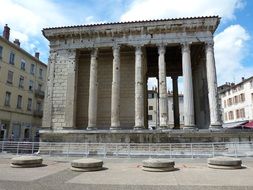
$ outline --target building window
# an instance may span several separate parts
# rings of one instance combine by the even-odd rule
[[[245,109],[243,108],[244,109],[240,109],[240,114],[241,118],[245,118]]]
[[[24,86],[24,77],[22,76],[20,76],[19,81],[19,88],[22,88],[23,90]]]
[[[238,96],[235,96],[234,99],[234,103],[237,104],[238,102]]]
[[[226,109],[226,100],[224,100],[224,106]]]
[[[149,106],[149,110],[153,110],[153,106]]]
[[[250,83],[250,88],[253,88],[253,80],[251,80]]]
[[[8,71],[7,79],[7,83],[12,84],[13,82],[13,72],[12,71]]]
[[[21,70],[24,70],[25,71],[26,62],[23,60],[21,60]]]
[[[15,59],[15,54],[12,52],[10,52],[9,63],[10,64],[14,65]]]
[[[42,91],[42,84],[38,84],[38,91]]]
[[[238,110],[236,110],[236,117],[237,119],[240,118],[240,111]]]
[[[3,52],[3,48],[4,47],[0,46],[0,60],[2,60]]]
[[[39,78],[42,79],[43,77],[43,71],[40,67],[39,72]]]
[[[35,65],[33,64],[31,64],[30,70],[30,74],[34,75],[35,73]]]
[[[240,94],[239,100],[241,101],[239,102],[244,102],[245,100],[245,94]]]
[[[10,106],[11,94],[12,93],[7,91],[5,97],[5,106]]]
[[[18,95],[17,104],[17,108],[20,109],[21,109],[22,105],[22,96],[20,95]]]
[[[232,98],[229,98],[228,101],[228,106],[231,106],[232,104]]]
[[[29,82],[29,91],[33,91],[33,87],[34,83],[31,79]]]
[[[154,93],[149,93],[148,95],[148,99],[153,99],[154,97]]]
[[[229,120],[233,120],[234,118],[234,116],[233,111],[229,111]]]
[[[148,115],[148,120],[152,120],[152,115]]]
[[[28,98],[27,110],[30,111],[32,110],[32,99],[30,98]]]

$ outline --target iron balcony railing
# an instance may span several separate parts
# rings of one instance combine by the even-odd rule
[[[35,96],[43,99],[45,95],[45,92],[39,89],[38,89],[36,90],[35,91]]]
[[[152,144],[122,143],[69,143],[47,142],[29,142],[7,141],[0,141],[0,154],[8,153],[15,154],[37,154],[53,156],[83,156],[88,157],[92,156],[105,157],[156,157],[197,158],[218,156],[249,157],[253,157],[253,142],[229,142],[207,143],[156,143]]]

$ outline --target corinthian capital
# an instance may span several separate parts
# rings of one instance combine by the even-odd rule
[[[188,42],[183,42],[181,43],[182,53],[185,52],[190,52],[190,43]]]
[[[205,41],[206,50],[213,51],[214,43],[214,41],[207,41],[206,43]]]
[[[166,49],[164,45],[159,45],[158,47],[158,51],[159,55],[163,55],[162,54],[164,55],[166,51]]]

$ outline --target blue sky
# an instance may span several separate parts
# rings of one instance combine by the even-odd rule
[[[126,21],[182,17],[219,15],[223,18],[214,36],[215,44],[215,51],[218,83],[221,84],[225,82],[239,82],[242,77],[248,77],[253,75],[253,43],[252,39],[253,35],[253,1],[251,0],[163,0],[75,0],[0,0],[0,30],[1,34],[5,24],[9,25],[11,29],[11,38],[12,42],[16,38],[20,39],[22,48],[33,54],[38,50],[41,54],[41,61],[47,62],[49,49],[47,40],[42,35],[41,30],[46,27],[72,25],[89,24],[93,23]]]

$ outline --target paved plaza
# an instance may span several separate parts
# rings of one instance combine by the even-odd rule
[[[54,157],[44,157],[44,162],[47,166],[36,168],[11,168],[10,163],[13,156],[7,155],[5,156],[1,155],[0,160],[0,190],[26,190],[30,189],[35,190],[49,189],[56,190],[70,190],[85,189],[89,190],[96,189],[96,190],[105,189],[111,190],[115,189],[143,189],[147,190],[151,189],[190,190],[192,189],[197,190],[201,189],[210,190],[224,189],[235,190],[239,189],[248,190],[246,189],[253,190],[253,158],[248,158],[242,159],[245,167],[244,169],[236,170],[220,170],[207,168],[206,159],[175,159],[175,166],[176,170],[171,172],[163,172],[159,173],[155,172],[146,172],[141,170],[141,161],[144,159],[136,158],[119,158],[103,159],[105,170],[93,172],[75,172],[70,170],[70,161],[78,158]]]

